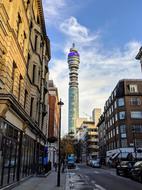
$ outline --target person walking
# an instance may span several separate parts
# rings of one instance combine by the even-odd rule
[[[65,167],[65,161],[66,160],[62,159],[62,173],[64,173]]]
[[[54,166],[56,172],[57,170],[57,163],[55,161]]]

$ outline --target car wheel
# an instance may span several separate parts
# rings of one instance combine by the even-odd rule
[[[138,181],[142,183],[142,174],[140,174],[138,180]]]
[[[118,172],[117,170],[116,174],[120,176],[119,170]]]

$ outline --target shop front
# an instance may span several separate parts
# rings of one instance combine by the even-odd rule
[[[41,144],[26,134],[21,130],[16,127],[7,121],[1,118],[0,119],[0,188],[1,188],[16,182],[23,178],[25,178],[32,175],[42,173],[44,172],[44,145]]]

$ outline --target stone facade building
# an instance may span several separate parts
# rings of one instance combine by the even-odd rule
[[[101,115],[101,109],[99,108],[94,108],[92,112],[92,118],[96,125],[98,124],[99,119]]]
[[[49,72],[48,71],[48,63],[50,59],[50,43],[46,33],[42,4],[41,0],[1,0],[0,3],[0,187],[2,187],[20,180],[22,178],[37,172],[39,173],[43,171],[44,159],[45,152],[44,151],[44,147],[47,138],[48,122],[47,111],[48,113],[48,87],[47,85]]]
[[[83,121],[79,129],[78,127],[77,130],[75,138],[76,138],[78,142],[82,142],[80,144],[80,150],[77,151],[80,151],[80,160],[84,161],[82,162],[86,161],[86,162],[90,160],[90,159],[94,159],[98,158],[99,153],[98,138],[98,129],[94,122],[92,121]]]

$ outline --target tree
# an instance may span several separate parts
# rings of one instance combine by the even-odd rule
[[[72,139],[67,136],[65,136],[61,141],[61,156],[65,158],[68,154],[74,154],[75,152],[75,151]]]

